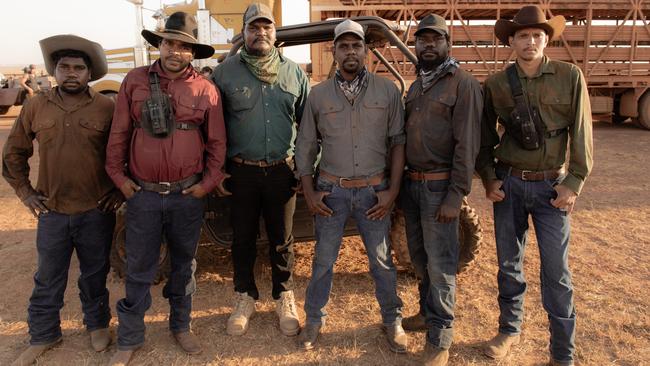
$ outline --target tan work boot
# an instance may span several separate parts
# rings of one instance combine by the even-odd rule
[[[513,346],[519,344],[520,338],[520,334],[512,335],[500,333],[485,344],[484,350],[484,354],[489,357],[495,359],[500,359],[506,356],[512,345]]]
[[[403,319],[402,324],[403,328],[407,331],[423,331],[427,329],[425,322],[425,318],[422,314],[418,313],[417,314]]]
[[[425,346],[424,351],[422,355],[422,364],[425,366],[446,366],[448,362],[449,357],[449,353],[448,349],[439,348],[427,342]]]
[[[138,348],[135,349],[123,350],[118,349],[109,361],[108,366],[128,366],[134,353]]]
[[[10,366],[23,366],[32,365],[38,357],[48,350],[62,342],[62,337],[50,343],[39,345],[30,345],[27,349],[23,351],[20,355]]]
[[[104,328],[100,329],[97,329],[90,332],[90,340],[92,348],[97,352],[101,352],[105,350],[110,345],[111,341],[111,336],[109,328]]]
[[[279,318],[279,326],[282,333],[286,336],[293,336],[297,335],[300,329],[297,311],[296,309],[294,295],[293,291],[283,291],[280,295],[280,299],[276,300],[276,312]]]
[[[304,328],[300,332],[298,339],[298,344],[302,349],[307,350],[312,350],[315,346],[319,336],[322,324],[319,323],[315,324],[306,324]]]
[[[200,342],[197,336],[190,331],[184,331],[186,332],[175,333],[173,334],[176,341],[186,353],[192,355],[201,353],[202,347]]]
[[[391,326],[382,325],[382,329],[386,335],[386,338],[389,344],[389,347],[392,352],[399,353],[406,353],[407,349],[408,342],[408,338],[404,330],[401,325],[389,325]]]
[[[237,292],[233,311],[227,322],[227,334],[238,336],[245,334],[248,329],[250,319],[255,312],[255,305],[256,301],[246,293],[241,293]]]

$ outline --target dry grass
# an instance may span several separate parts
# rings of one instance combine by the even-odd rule
[[[574,278],[578,324],[576,340],[578,361],[584,365],[642,365],[650,363],[650,289],[650,224],[650,181],[647,177],[647,160],[650,155],[649,132],[626,126],[615,127],[605,124],[596,124],[596,165],[572,219],[573,228],[570,261]],[[195,296],[193,329],[202,338],[204,353],[198,356],[186,356],[175,344],[167,329],[168,306],[161,295],[162,285],[153,288],[154,303],[147,315],[147,342],[134,361],[139,365],[417,365],[419,353],[424,345],[424,333],[411,333],[408,355],[396,355],[388,351],[379,326],[380,317],[362,246],[358,238],[346,238],[337,264],[332,294],[328,309],[330,315],[318,348],[311,352],[301,352],[295,346],[295,339],[282,336],[277,329],[273,302],[270,298],[270,271],[262,250],[257,269],[262,298],[248,334],[234,339],[225,335],[225,324],[230,311],[232,292],[232,273],[228,252],[214,247],[201,247],[199,251],[198,290]],[[529,283],[522,343],[504,360],[497,363],[482,356],[479,345],[496,332],[498,313],[496,298],[496,264],[490,206],[482,199],[482,190],[477,184],[470,200],[481,217],[486,240],[478,262],[459,278],[456,313],[455,342],[451,350],[450,365],[543,365],[548,359],[547,317],[540,304],[539,279],[539,257],[532,229],[525,266]],[[0,364],[8,364],[27,345],[26,310],[35,266],[34,223],[4,181],[0,186],[0,291]],[[77,264],[74,260],[63,312],[64,343],[39,359],[39,365],[94,365],[106,363],[114,349],[100,354],[91,351],[83,325],[76,288]],[[312,243],[297,245],[295,278],[297,302],[302,306],[311,265]],[[416,279],[406,273],[400,273],[398,291],[405,304],[404,313],[410,315],[417,311]],[[118,281],[110,281],[111,303],[123,296],[122,284]],[[4,139],[8,129],[2,128],[0,134]]]

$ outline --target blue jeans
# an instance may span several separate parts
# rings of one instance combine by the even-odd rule
[[[456,275],[459,254],[458,233],[458,219],[450,223],[441,223],[436,220],[436,214],[447,193],[449,180],[416,182],[405,177],[399,199],[405,217],[407,242],[411,260],[417,276],[420,280],[418,287],[419,292],[420,312],[426,319],[427,330],[427,341],[436,347],[448,349],[451,345],[453,338],[453,328],[455,297]]]
[[[40,214],[38,221],[36,243],[38,255],[38,265],[34,280],[34,286],[28,310],[28,322],[32,345],[48,344],[62,337],[60,322],[60,310],[64,304],[64,295],[67,283],[69,266],[73,250],[75,250],[79,261],[80,271],[78,282],[79,294],[84,315],[83,321],[89,331],[108,327],[111,317],[109,302],[109,293],[106,287],[106,278],[110,269],[109,258],[115,220],[115,213],[104,213],[96,209],[73,215],[62,214],[52,211]]]
[[[575,333],[575,312],[573,300],[573,290],[568,262],[568,256],[570,225],[567,213],[552,206],[549,201],[557,196],[553,186],[560,180],[524,181],[517,177],[510,176],[508,170],[497,170],[497,175],[503,182],[504,200],[494,204],[494,215],[497,255],[499,265],[498,278],[500,315],[499,320],[499,332],[506,334],[520,334],[523,317],[523,303],[526,286],[523,270],[524,252],[526,247],[529,215],[535,228],[541,261],[540,275],[542,302],[550,323],[550,349],[553,359],[560,361],[573,361]]]
[[[127,202],[126,227],[126,252],[127,258],[126,297],[118,301],[116,308],[119,320],[118,333],[118,349],[123,350],[139,348],[144,342],[145,329],[144,318],[145,312],[150,308],[152,300],[150,290],[157,273],[161,243],[164,235],[168,244],[171,268],[167,282],[163,289],[163,296],[168,299],[170,306],[169,326],[172,333],[181,333],[190,330],[192,297],[196,287],[194,276],[196,265],[195,257],[203,218],[203,200],[177,193],[165,195],[143,190],[135,193]]]
[[[381,310],[382,321],[384,325],[400,324],[402,303],[396,292],[396,271],[392,261],[389,236],[390,228],[390,217],[389,213],[382,220],[369,220],[365,212],[377,203],[376,192],[387,188],[387,181],[375,186],[360,188],[343,188],[319,177],[316,186],[316,190],[331,192],[324,199],[325,204],[334,212],[331,217],[316,215],[315,220],[316,247],[312,265],[312,276],[306,291],[305,310],[308,324],[320,324],[326,313],[323,309],[328,302],[332,283],[333,267],[338,256],[346,221],[351,215],[355,220],[367,253],[370,271],[375,283],[375,294]]]

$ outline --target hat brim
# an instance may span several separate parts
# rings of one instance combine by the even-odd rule
[[[43,57],[46,70],[51,76],[55,75],[56,65],[51,55],[55,52],[68,49],[83,52],[88,56],[91,62],[91,76],[90,81],[94,81],[99,79],[106,75],[108,68],[105,53],[101,45],[81,37],[73,35],[58,35],[46,38],[39,41]]]
[[[509,37],[513,35],[518,30],[526,28],[539,28],[545,30],[549,36],[549,40],[555,39],[561,35],[566,26],[566,20],[563,16],[559,15],[553,17],[546,22],[542,23],[526,24],[522,24],[511,21],[510,20],[500,19],[495,23],[494,30],[496,36],[500,42],[506,45],[509,45]]]
[[[201,59],[210,58],[216,52],[212,46],[199,43],[194,39],[186,35],[174,33],[149,31],[145,29],[141,33],[142,37],[149,43],[155,47],[159,47],[160,41],[163,39],[167,39],[176,40],[190,44],[192,44],[194,51],[194,59]]]

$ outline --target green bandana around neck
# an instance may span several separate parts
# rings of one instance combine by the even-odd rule
[[[275,47],[272,48],[270,53],[266,55],[260,56],[250,54],[244,47],[240,52],[240,56],[250,71],[255,76],[261,81],[271,84],[274,84],[278,76],[280,65],[280,57],[279,53]]]

